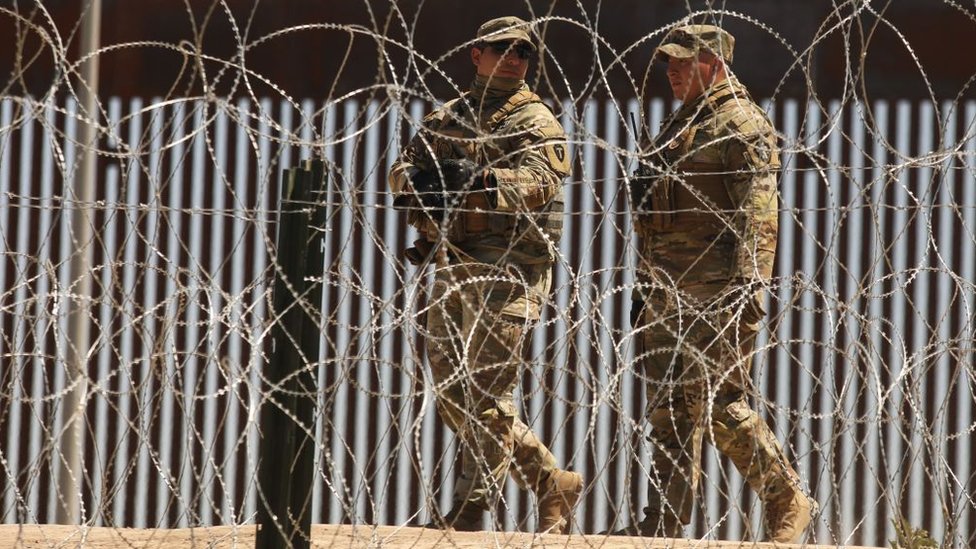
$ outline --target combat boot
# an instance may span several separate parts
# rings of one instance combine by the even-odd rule
[[[437,515],[433,516],[430,522],[425,525],[426,528],[433,528],[446,530],[465,531],[479,531],[484,530],[484,509],[473,504],[461,501],[455,501],[450,511],[443,515]]]
[[[573,518],[573,511],[581,495],[583,487],[583,480],[581,475],[574,472],[556,469],[541,484],[537,493],[538,497],[539,523],[536,532],[545,533],[569,534],[572,528]]]
[[[765,502],[764,511],[766,537],[768,541],[784,543],[798,543],[817,510],[817,504],[805,495],[799,488],[786,493],[778,499]]]

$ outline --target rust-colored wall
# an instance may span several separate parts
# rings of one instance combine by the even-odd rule
[[[544,30],[550,54],[539,88],[550,97],[606,97],[608,88],[617,97],[631,97],[641,89],[651,51],[661,37],[653,31],[688,14],[685,0],[618,0],[584,3],[586,13],[569,0],[497,0],[493,2],[353,0],[227,0],[231,13],[212,0],[169,0],[103,0],[103,45],[134,44],[103,53],[100,94],[128,96],[183,96],[203,93],[202,73],[211,91],[220,95],[258,95],[285,94],[293,98],[336,97],[353,92],[386,94],[388,84],[399,84],[423,94],[449,95],[452,85],[466,86],[471,75],[466,50],[456,50],[486,18],[509,13],[529,18],[555,17]],[[962,11],[936,0],[901,0],[890,4],[882,13],[835,11],[831,3],[772,0],[739,0],[725,5],[741,15],[724,15],[723,24],[738,37],[734,70],[758,96],[839,97],[852,89],[866,97],[928,97],[923,71],[937,97],[951,99],[966,93],[965,84],[976,72],[976,58],[956,54],[967,44],[976,43],[976,23]],[[52,47],[44,46],[24,21],[30,21],[69,46],[67,60],[77,60],[79,10],[83,2],[54,0],[43,3],[56,24],[56,33],[36,5],[22,1],[16,11],[23,20],[0,12],[0,84],[5,94],[71,93],[53,63]],[[648,89],[653,96],[668,94],[660,69],[651,72]],[[202,62],[177,50],[183,40],[206,56]],[[247,44],[243,67],[253,72],[243,81],[242,63],[234,59],[240,44]],[[30,61],[23,72],[14,70],[18,56]],[[430,59],[447,75],[430,73]],[[411,45],[422,58],[409,56],[405,47]],[[696,10],[707,5],[702,0],[690,3]],[[416,68],[428,73],[419,79]]]

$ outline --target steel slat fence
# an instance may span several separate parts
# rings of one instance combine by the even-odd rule
[[[94,333],[87,380],[84,515],[93,524],[160,528],[249,522],[255,514],[255,464],[269,284],[274,256],[270,247],[280,170],[316,153],[335,165],[325,237],[322,353],[314,365],[319,379],[313,522],[414,523],[424,520],[428,497],[447,507],[455,469],[453,438],[435,418],[416,331],[423,287],[420,273],[399,259],[412,237],[390,205],[385,180],[389,165],[427,107],[348,100],[341,104],[290,103],[107,101],[107,125],[96,204],[95,295],[74,296],[66,262],[76,248],[67,219],[74,205],[68,186],[78,161],[76,105],[0,99],[0,362],[0,478],[4,522],[52,522],[57,504],[59,441],[69,413],[59,405],[68,385],[64,364],[68,304],[89,304]],[[788,100],[767,106],[784,135],[780,236],[776,281],[768,299],[770,328],[761,335],[755,370],[756,400],[823,508],[815,528],[818,542],[885,545],[897,514],[963,546],[974,541],[973,333],[976,250],[976,102],[939,104],[898,102],[806,104]],[[648,456],[640,420],[642,390],[634,374],[627,323],[633,261],[632,234],[620,177],[634,162],[612,148],[633,149],[633,136],[614,104],[592,101],[560,105],[577,170],[567,185],[567,222],[554,279],[555,293],[531,348],[532,363],[520,387],[525,416],[563,462],[586,474],[589,489],[578,516],[588,532],[624,523],[643,506]],[[706,450],[702,501],[691,535],[738,539],[758,530],[758,504],[728,463]],[[531,501],[508,486],[503,527],[514,528],[531,513]],[[655,100],[646,108],[652,129],[670,106]]]

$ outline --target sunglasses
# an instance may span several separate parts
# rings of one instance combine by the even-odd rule
[[[519,59],[530,59],[533,54],[533,50],[531,46],[522,42],[513,43],[510,41],[502,41],[498,42],[492,42],[484,44],[484,46],[489,47],[495,52],[500,55],[504,55],[510,52],[514,52]]]

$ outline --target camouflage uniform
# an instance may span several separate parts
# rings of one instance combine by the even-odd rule
[[[645,533],[676,536],[690,520],[700,472],[701,444],[704,433],[734,464],[766,504],[767,518],[783,513],[802,494],[796,472],[791,468],[774,434],[749,404],[751,357],[760,323],[764,317],[763,292],[771,279],[777,236],[777,172],[780,166],[774,131],[763,110],[754,103],[745,88],[730,75],[667,117],[642,162],[646,192],[634,208],[639,250],[639,290],[637,338],[638,357],[644,368],[654,467],[650,481]],[[676,41],[689,47],[688,34],[717,29],[703,25],[687,27],[665,39],[665,45]],[[731,35],[713,50],[731,61]],[[669,54],[663,45],[657,53]]]
[[[389,180],[398,206],[408,209],[408,222],[422,234],[413,253],[435,258],[436,269],[427,307],[426,346],[439,416],[459,437],[462,449],[462,471],[453,500],[485,509],[491,509],[509,471],[521,487],[539,491],[543,481],[557,470],[555,457],[520,418],[512,396],[523,368],[523,351],[550,291],[552,269],[561,229],[563,195],[562,181],[570,172],[565,133],[550,109],[520,80],[478,76],[468,92],[430,113],[391,170]],[[423,207],[411,190],[412,176],[419,170],[437,170],[446,159],[468,159],[487,169],[496,184],[496,189],[467,193],[460,205],[441,215]]]

